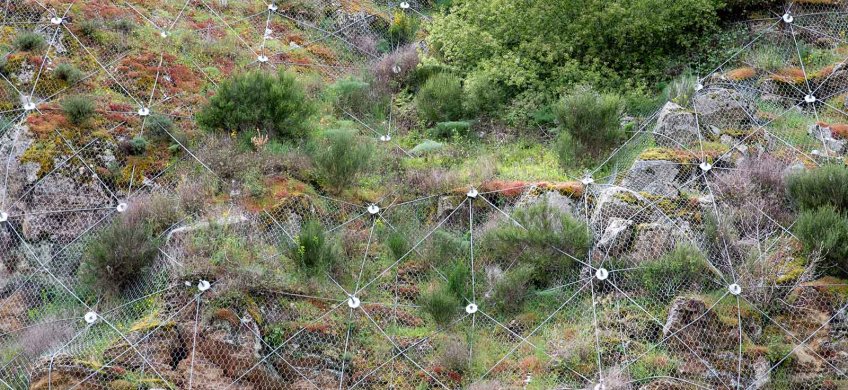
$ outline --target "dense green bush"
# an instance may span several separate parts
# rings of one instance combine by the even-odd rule
[[[484,79],[491,83],[501,86],[507,100],[526,101],[531,97],[539,97],[537,103],[516,105],[508,111],[529,114],[528,105],[538,108],[552,101],[568,87],[587,82],[600,88],[623,91],[665,79],[670,66],[689,61],[688,55],[695,49],[703,50],[710,45],[704,40],[718,30],[719,11],[724,2],[711,0],[561,0],[526,2],[501,0],[459,1],[447,12],[435,15],[427,37],[434,57],[458,69],[470,80]]]
[[[384,96],[380,96],[372,91],[371,85],[364,81],[352,78],[345,78],[335,82],[327,88],[327,94],[334,107],[336,114],[344,118],[349,114],[353,115],[360,119],[370,116],[382,115],[386,108],[387,100]]]
[[[499,312],[506,315],[513,315],[518,313],[522,310],[530,288],[530,283],[534,275],[534,270],[532,266],[524,265],[507,271],[501,279],[497,281],[493,289],[492,301],[496,309]]]
[[[159,114],[153,114],[145,119],[144,124],[144,129],[153,139],[170,139],[169,133],[173,134],[174,124],[172,120],[167,116]]]
[[[331,270],[338,260],[339,253],[335,243],[326,233],[324,229],[318,221],[310,219],[303,224],[299,233],[295,238],[296,246],[292,249],[291,254],[301,271],[310,276],[315,276],[322,272]]]
[[[789,179],[787,183],[788,194],[801,209],[813,210],[825,206],[832,206],[840,213],[848,213],[848,167],[841,164],[824,165],[816,169],[793,174]]]
[[[489,115],[496,115],[506,101],[506,91],[499,83],[487,74],[472,74],[464,81],[464,102],[466,111],[470,113]]]
[[[466,138],[469,134],[471,127],[471,121],[452,121],[450,122],[440,122],[434,127],[429,130],[430,135],[434,138],[443,139]]]
[[[405,236],[399,232],[393,231],[386,237],[386,245],[388,248],[393,260],[395,261],[399,260],[410,251],[410,245]]]
[[[82,71],[81,71],[73,65],[68,63],[62,63],[57,66],[54,71],[54,75],[55,77],[68,83],[69,84],[73,84],[81,80],[84,76]]]
[[[46,45],[45,39],[41,35],[34,32],[22,32],[14,38],[13,45],[17,50],[24,51],[35,51],[43,49]]]
[[[411,42],[413,40],[418,29],[418,24],[416,19],[401,11],[398,11],[393,14],[393,19],[388,29],[388,39],[392,46],[395,47]]]
[[[457,76],[450,73],[441,72],[436,74],[429,78],[419,90],[415,100],[418,111],[422,118],[431,123],[454,121],[461,119],[463,115],[462,91],[461,80]]]
[[[621,118],[623,114],[624,102],[617,94],[601,94],[588,87],[583,86],[564,96],[554,108],[554,112],[561,127],[561,135],[556,145],[558,155],[563,166],[570,166],[574,160],[595,158],[608,151],[622,140],[624,133],[621,124]]]
[[[644,262],[637,268],[635,279],[637,283],[650,293],[652,297],[665,300],[672,298],[680,291],[707,286],[713,274],[713,270],[702,253],[696,248],[689,246],[681,245],[660,258]]]
[[[84,96],[78,95],[66,98],[60,103],[65,117],[72,123],[78,125],[84,124],[95,113],[95,106],[93,101]]]
[[[327,185],[335,192],[339,192],[356,182],[371,160],[374,148],[370,140],[359,136],[354,131],[341,129],[325,131],[324,139],[319,141],[315,154],[315,161]]]
[[[274,137],[284,139],[293,139],[305,134],[308,119],[315,112],[303,88],[293,75],[281,69],[276,75],[262,71],[254,71],[235,76],[220,83],[217,91],[197,117],[198,124],[209,131],[239,132],[243,134],[254,134],[257,129]]]
[[[448,271],[446,276],[447,278],[447,283],[446,287],[449,292],[460,301],[467,299],[471,299],[470,294],[466,287],[470,285],[471,276],[471,272],[468,266],[465,262],[460,260],[455,262]]]
[[[551,207],[544,199],[532,205],[517,209],[512,217],[522,225],[518,226],[510,221],[506,221],[489,231],[484,239],[486,253],[503,264],[509,264],[516,260],[521,264],[533,266],[534,270],[533,279],[537,285],[544,286],[557,277],[563,277],[565,273],[573,269],[574,258],[585,258],[591,242],[591,237],[586,224],[567,213]]]
[[[806,252],[820,255],[824,261],[822,265],[825,271],[832,273],[848,273],[848,217],[829,204],[818,208],[806,210],[801,213],[793,226],[793,232],[803,245]]]
[[[420,304],[427,313],[431,315],[435,322],[440,326],[448,325],[455,317],[459,312],[461,301],[452,294],[447,288],[441,287],[435,287],[424,293],[419,297]]]
[[[149,145],[148,141],[144,136],[140,135],[136,135],[136,136],[132,138],[129,142],[129,154],[136,155],[141,155],[145,154]]]

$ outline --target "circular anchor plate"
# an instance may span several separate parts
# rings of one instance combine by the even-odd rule
[[[609,274],[608,270],[604,268],[598,268],[595,273],[595,277],[599,280],[605,280],[608,278]]]
[[[740,286],[737,284],[735,283],[728,286],[728,290],[731,294],[735,295],[739,295],[740,294],[742,290]]]
[[[348,300],[347,301],[347,305],[352,309],[360,308],[361,302],[357,297],[353,296],[349,296]]]
[[[89,324],[93,324],[97,319],[98,318],[98,314],[93,311],[89,311],[91,312],[86,313],[84,317],[85,322]]]
[[[476,304],[472,303],[469,303],[465,308],[466,313],[471,314],[473,314],[477,312],[478,311],[478,307]]]

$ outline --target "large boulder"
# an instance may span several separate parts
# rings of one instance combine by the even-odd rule
[[[822,148],[827,150],[823,151],[823,152],[829,155],[835,154],[838,155],[844,155],[847,149],[845,139],[838,139],[834,137],[834,132],[832,126],[822,123],[817,123],[810,126],[807,133],[809,134],[822,143]]]
[[[595,196],[595,202],[592,214],[590,220],[590,225],[597,234],[601,234],[609,225],[612,218],[621,218],[633,220],[636,223],[644,223],[653,222],[656,217],[656,208],[651,206],[650,201],[637,192],[627,188],[618,186],[605,186],[599,188]]]
[[[685,178],[679,178],[682,174],[681,165],[673,161],[659,160],[638,160],[633,163],[631,168],[625,176],[620,185],[634,191],[650,193],[649,194],[667,197],[676,197],[679,191],[676,182],[686,182]]]
[[[22,224],[24,238],[31,240],[47,238],[60,242],[67,242],[74,239],[106,215],[111,212],[110,208],[115,202],[100,183],[89,175],[82,175],[75,177],[71,177],[59,172],[55,172],[41,179],[26,196],[20,212],[24,214]],[[82,173],[88,173],[83,166]]]
[[[595,245],[594,253],[603,255],[615,258],[624,253],[630,246],[633,238],[634,224],[633,220],[614,217],[609,220],[609,224],[603,232],[600,238]]]
[[[23,194],[23,188],[37,182],[40,165],[32,162],[21,163],[20,161],[23,155],[33,142],[33,137],[27,126],[13,126],[7,129],[0,129],[0,199],[6,198],[5,204],[0,204],[0,208],[7,208]]]
[[[635,263],[658,259],[672,250],[678,245],[686,243],[689,239],[687,235],[687,227],[679,227],[670,222],[664,223],[647,223],[636,225],[632,246],[626,257]]]
[[[751,122],[753,116],[756,112],[756,107],[744,95],[737,91],[731,89],[717,88],[712,88],[698,94],[694,100],[694,105],[695,111],[699,117],[699,122],[701,126],[715,126],[720,129],[731,128],[740,128],[744,127]]]
[[[657,123],[654,131],[656,143],[661,146],[678,148],[683,147],[699,139],[699,130],[697,120],[695,114],[673,102],[667,102],[660,112],[657,119]]]

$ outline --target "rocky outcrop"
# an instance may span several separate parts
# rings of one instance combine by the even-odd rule
[[[599,252],[607,256],[615,258],[621,255],[630,247],[633,237],[634,223],[631,219],[615,218],[611,218],[608,225],[595,245],[595,253]]]
[[[699,117],[699,122],[701,126],[714,126],[721,129],[730,128],[742,128],[747,126],[751,121],[752,117],[756,112],[756,107],[743,95],[739,92],[731,89],[717,88],[712,88],[698,94],[694,100],[694,105],[695,111]]]
[[[673,102],[667,102],[658,115],[657,122],[654,132],[654,137],[658,145],[669,147],[683,147],[699,139],[699,130],[697,120],[695,114]]]
[[[841,155],[845,154],[848,149],[846,149],[846,140],[842,139],[836,139],[832,128],[826,124],[820,123],[815,123],[808,130],[809,134],[822,143],[822,148],[827,149],[821,152],[823,153]]]
[[[669,222],[667,223],[653,223],[639,224],[635,229],[632,247],[626,256],[636,263],[658,259],[672,250],[677,246],[688,242],[685,227],[680,227]]]
[[[668,197],[676,197],[680,191],[679,191],[677,183],[686,182],[685,178],[679,178],[683,176],[681,165],[673,161],[657,160],[636,160],[622,181],[621,186],[637,192],[645,192],[654,195]]]
[[[594,209],[590,220],[590,224],[593,230],[599,233],[605,231],[612,218],[621,218],[630,219],[637,223],[646,223],[655,221],[655,210],[644,196],[628,188],[617,186],[608,186],[599,189],[596,198]]]
[[[108,209],[116,203],[98,181],[87,175],[82,178],[78,177],[73,178],[58,172],[54,173],[44,177],[26,196],[21,210],[23,235],[27,240],[36,240],[44,238],[49,238],[55,241],[67,242],[75,238],[82,232],[92,226],[105,215],[113,211]],[[83,166],[80,173],[86,174],[87,172]]]
[[[1,206],[8,207],[22,195],[25,187],[36,182],[40,168],[39,164],[31,162],[21,163],[21,158],[34,141],[27,126],[14,126],[7,129],[0,129],[0,185],[0,199],[5,192],[6,204]]]

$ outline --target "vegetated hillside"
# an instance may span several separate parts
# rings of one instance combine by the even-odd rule
[[[12,389],[144,389],[413,388],[534,389],[843,388],[847,382],[848,277],[848,148],[846,6],[839,1],[805,0],[767,10],[768,1],[685,1],[670,5],[650,0],[597,2],[416,1],[385,4],[367,1],[85,1],[11,1],[3,7],[0,130],[0,383]]]

